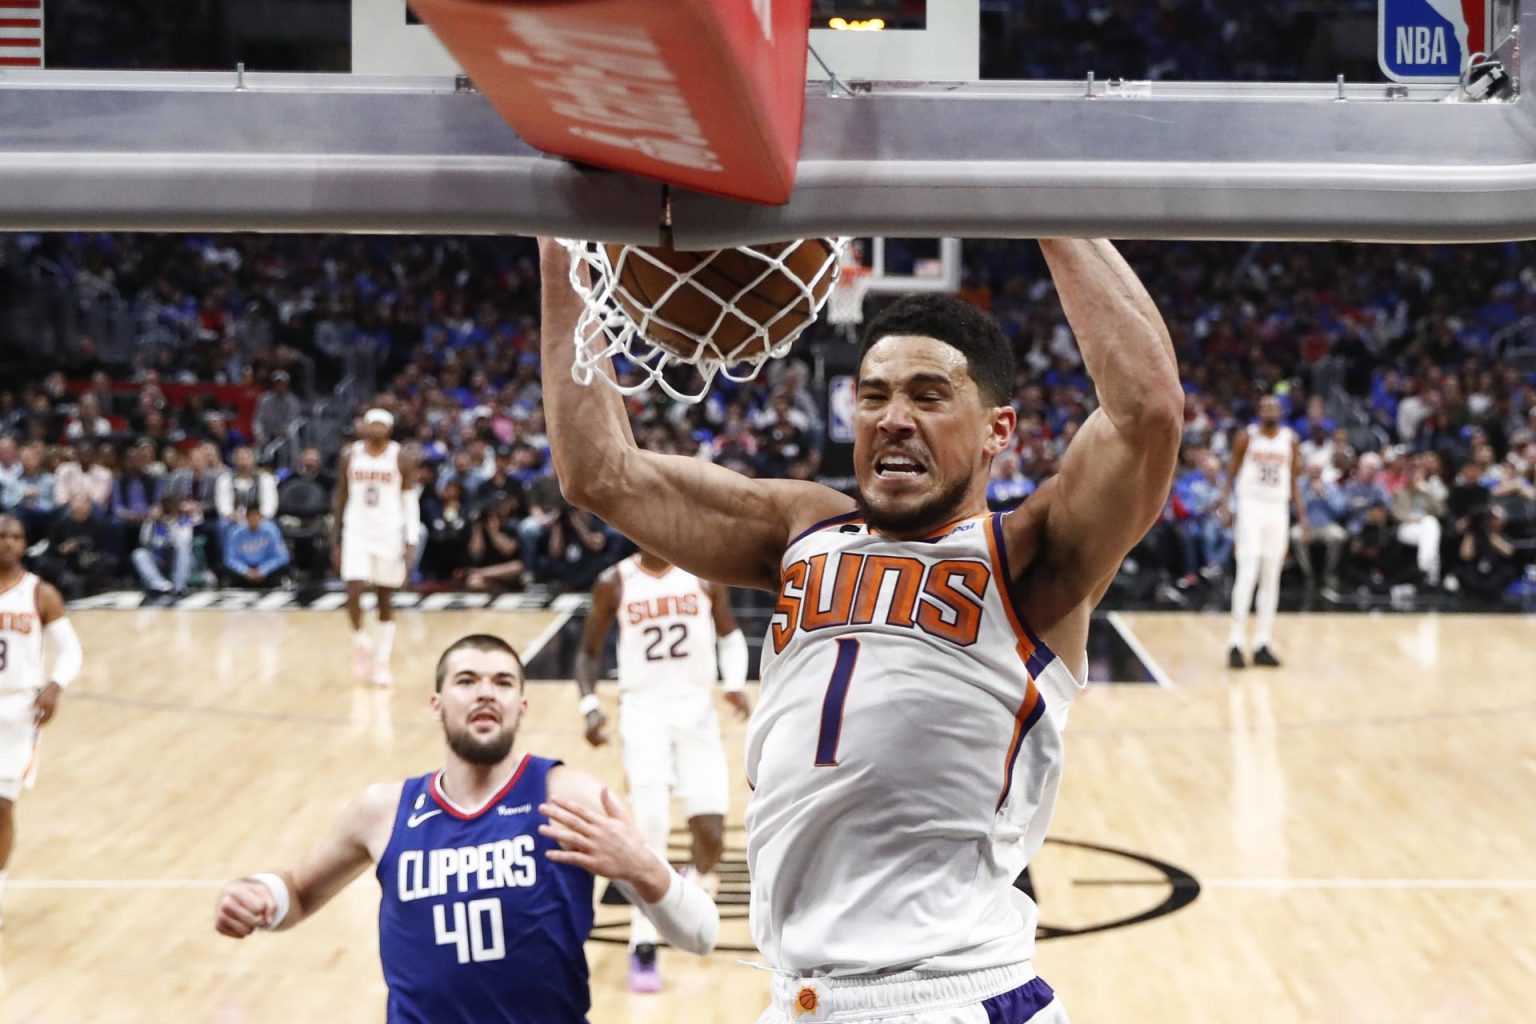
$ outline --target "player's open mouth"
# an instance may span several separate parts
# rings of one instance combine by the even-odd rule
[[[904,456],[886,456],[875,460],[875,475],[883,480],[912,480],[926,474],[926,468],[916,461]]]
[[[500,717],[495,711],[483,710],[472,714],[469,719],[469,724],[475,724],[479,722],[487,722],[493,724],[499,723]]]

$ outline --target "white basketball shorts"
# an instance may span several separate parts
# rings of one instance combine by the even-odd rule
[[[39,731],[36,726],[34,706],[35,692],[30,690],[0,690],[0,799],[16,801],[23,789],[31,789],[35,782]]]
[[[1242,505],[1237,509],[1235,529],[1235,554],[1237,558],[1254,557],[1264,560],[1283,559],[1288,545],[1290,521],[1290,511],[1287,504],[1277,502]]]
[[[624,768],[632,791],[649,786],[667,786],[675,797],[683,801],[687,817],[726,814],[729,804],[728,771],[712,689],[681,691],[630,691],[621,693],[619,731],[623,747]]]
[[[914,972],[870,978],[799,978],[787,972],[775,974],[772,984],[772,1004],[760,1017],[757,1024],[823,1024],[827,1022],[871,1024],[1068,1024],[1067,1013],[1048,985],[1026,964],[973,972],[930,975]]]
[[[404,585],[406,578],[404,542],[355,537],[344,531],[341,548],[341,576],[345,582],[362,582],[381,588],[398,589]]]

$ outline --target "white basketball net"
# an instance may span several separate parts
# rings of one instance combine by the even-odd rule
[[[758,247],[746,246],[702,255],[697,265],[684,272],[667,265],[640,247],[624,245],[611,256],[603,244],[561,239],[572,258],[570,281],[586,306],[573,334],[576,351],[572,377],[585,386],[597,379],[626,396],[657,386],[674,399],[691,404],[703,400],[717,374],[737,383],[753,380],[768,361],[786,356],[797,339],[816,318],[831,293],[829,282],[837,277],[844,239],[829,239],[828,256],[808,279],[791,269],[785,259],[792,247],[777,255]],[[761,273],[725,296],[695,278],[724,251],[750,255],[761,262]],[[710,329],[694,332],[657,314],[677,294],[687,289],[717,306]],[[798,293],[764,320],[739,307],[738,302],[775,274],[796,286]],[[633,296],[622,284],[628,260],[642,260],[671,279],[660,296]],[[689,352],[663,350],[648,338],[657,327],[687,339]],[[696,390],[684,390],[666,376],[678,363],[694,367],[699,384]],[[722,351],[714,340],[726,324],[748,332],[730,351]],[[605,369],[614,356],[625,360],[639,379],[627,383]],[[802,317],[807,308],[811,315],[771,344],[784,317]]]

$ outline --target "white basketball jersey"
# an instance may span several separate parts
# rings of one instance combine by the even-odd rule
[[[381,455],[369,455],[365,442],[357,441],[352,445],[348,470],[348,500],[344,511],[343,538],[366,539],[371,541],[404,543],[403,532],[402,478],[399,468],[399,444],[391,441]]]
[[[0,593],[0,691],[40,689],[46,683],[43,644],[43,624],[38,604],[39,577],[25,572],[18,581]]]
[[[1292,494],[1293,434],[1290,428],[1282,426],[1273,437],[1266,436],[1256,424],[1247,427],[1248,445],[1235,487],[1240,502],[1268,504],[1277,502],[1283,505],[1291,500]]]
[[[969,972],[1031,959],[1038,911],[1013,883],[1045,838],[1063,764],[1062,728],[1080,684],[1019,616],[1009,593],[1001,514],[969,519],[922,541],[897,541],[874,534],[855,516],[833,520],[794,540],[784,554],[781,592],[763,649],[761,698],[747,729],[747,774],[754,791],[747,814],[752,936],[772,967],[803,973],[847,975],[909,970]]]
[[[619,630],[617,649],[620,694],[683,687],[711,689],[717,677],[712,601],[701,579],[674,566],[658,575],[642,567],[638,554],[618,563],[619,593],[617,615]]]

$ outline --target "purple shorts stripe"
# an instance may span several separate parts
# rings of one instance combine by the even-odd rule
[[[1037,977],[1021,987],[984,1001],[981,1006],[986,1010],[988,1024],[1025,1024],[1054,1000],[1054,992],[1042,978]]]

